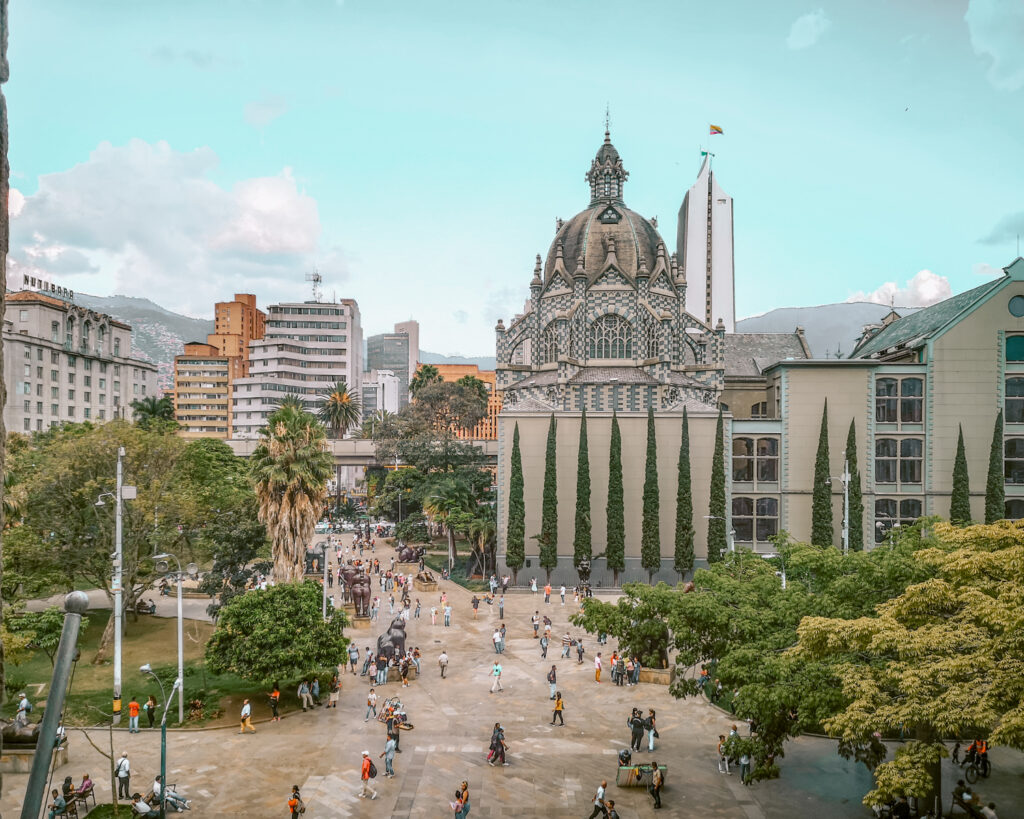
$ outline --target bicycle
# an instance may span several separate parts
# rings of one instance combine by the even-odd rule
[[[965,779],[970,784],[975,784],[979,777],[985,778],[989,777],[991,770],[991,764],[986,754],[979,755],[975,754],[964,761],[965,769]]]

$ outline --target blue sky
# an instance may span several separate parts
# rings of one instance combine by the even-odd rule
[[[658,215],[666,244],[675,247],[675,214],[696,173],[710,122],[725,128],[712,142],[720,182],[735,199],[737,313],[742,317],[775,307],[840,301],[890,285],[899,304],[972,287],[1016,256],[1015,235],[1024,232],[1024,4],[1017,0],[867,2],[407,2],[240,0],[153,2],[11,0],[8,99],[11,134],[13,269],[35,270],[86,293],[147,296],[178,312],[211,317],[214,300],[255,291],[262,303],[306,298],[304,274],[315,267],[323,273],[325,292],[358,299],[368,334],[413,316],[421,321],[423,348],[442,353],[493,354],[493,323],[522,309],[536,253],[546,253],[558,217],[568,218],[589,204],[584,174],[602,138],[605,104],[611,108],[612,136],[630,174],[626,203],[646,216]]]

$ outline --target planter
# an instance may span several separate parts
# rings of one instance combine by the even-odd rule
[[[35,752],[35,746],[5,746],[0,757],[0,773],[29,774]],[[68,764],[69,758],[69,744],[66,740],[59,747],[54,749],[51,761],[50,770]]]
[[[640,668],[639,678],[639,682],[668,686],[674,681],[676,675],[674,666],[666,669],[650,668],[646,667]]]
[[[423,581],[415,577],[413,583],[415,590],[423,592],[435,592],[438,588],[438,583],[435,581]]]

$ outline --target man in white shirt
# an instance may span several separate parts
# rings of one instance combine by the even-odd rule
[[[15,723],[23,726],[28,723],[28,715],[32,708],[31,704],[28,700],[25,692],[21,692],[19,695],[19,702],[15,719]]]
[[[249,699],[244,699],[241,711],[240,718],[241,721],[239,734],[243,734],[247,727],[251,732],[255,733],[255,729],[252,725],[251,720],[251,707]]]
[[[598,788],[593,801],[594,809],[588,819],[593,819],[607,815],[607,810],[605,804],[605,795],[607,786],[607,782],[603,780]]]
[[[442,679],[445,678],[445,674],[448,663],[448,657],[447,652],[443,650],[439,656],[438,661],[440,669],[441,677]]]
[[[178,811],[191,809],[190,800],[187,800],[172,790],[168,789],[166,796],[166,801],[172,803]],[[153,793],[158,806],[162,788],[161,785],[161,778],[158,774],[154,781],[152,788]]]
[[[503,690],[500,680],[502,672],[502,668],[499,662],[495,661],[491,674],[493,679],[492,685],[490,691],[492,693]]]
[[[127,752],[123,752],[122,756],[115,766],[115,773],[118,784],[118,797],[127,800],[131,798],[129,785],[130,781],[130,764]]]
[[[563,583],[560,588],[561,605],[565,605],[566,586]]]
[[[494,649],[496,654],[502,654],[502,641],[500,631],[497,629],[493,632],[492,641],[494,645]]]
[[[141,795],[136,793],[132,798],[131,804],[133,812],[137,815],[142,816],[158,816],[158,812],[153,810],[143,799]]]

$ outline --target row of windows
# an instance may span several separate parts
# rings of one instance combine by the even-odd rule
[[[65,358],[69,369],[76,369],[79,356],[68,354]],[[82,357],[82,369],[86,371],[92,371],[93,359],[86,357]],[[59,364],[61,354],[56,351],[50,350],[50,364]],[[26,345],[23,349],[24,358],[31,360],[32,346]],[[39,346],[36,350],[36,361],[44,361],[44,350]],[[100,373],[106,373],[109,365],[105,362],[98,362]],[[132,374],[134,378],[139,378],[140,368],[132,367]],[[114,375],[120,375],[120,365],[113,363]]]
[[[275,320],[267,323],[269,328],[280,329],[347,329],[347,322],[293,321]]]
[[[289,314],[296,315],[313,315],[342,316],[346,314],[345,310],[341,308],[323,307],[288,307],[272,306],[267,309],[269,313],[275,315]]]
[[[923,379],[915,377],[900,378],[877,378],[875,385],[875,421],[881,423],[921,423],[923,419]]]
[[[732,478],[734,482],[750,482],[756,480],[760,482],[778,482],[779,458],[779,439],[765,437],[759,438],[735,437],[732,443]]]

